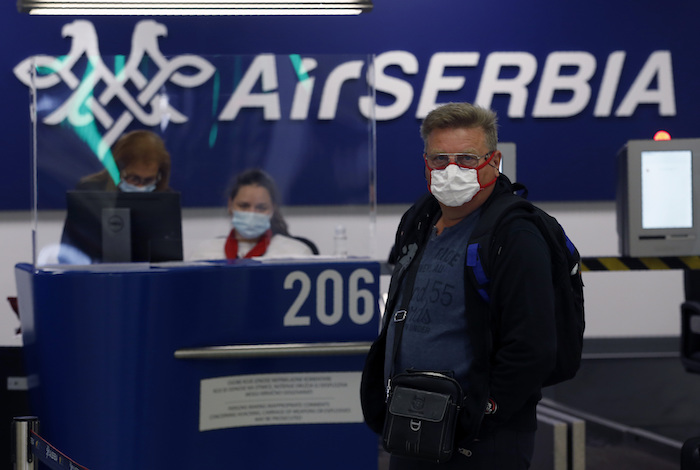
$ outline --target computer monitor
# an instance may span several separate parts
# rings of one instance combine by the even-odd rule
[[[180,194],[176,192],[151,192],[147,193],[104,191],[76,191],[67,191],[67,212],[62,243],[77,250],[88,257],[92,263],[132,262],[163,262],[183,259]]]
[[[665,141],[643,140],[630,140],[618,155],[617,221],[620,251],[623,256],[642,257],[685,256],[700,254],[700,139],[674,139]]]
[[[517,167],[516,144],[511,142],[499,142],[497,147],[499,151],[501,151],[502,156],[499,171],[508,177],[511,182],[517,182],[517,176],[516,171]]]

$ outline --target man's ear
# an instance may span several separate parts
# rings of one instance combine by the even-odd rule
[[[491,167],[492,165],[495,169],[499,170],[502,156],[502,154],[500,151],[496,150],[494,156],[491,161]]]

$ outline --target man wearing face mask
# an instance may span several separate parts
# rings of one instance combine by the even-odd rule
[[[284,257],[310,256],[318,253],[316,246],[310,241],[300,237],[294,237],[289,234],[287,225],[280,211],[278,193],[273,179],[261,169],[250,169],[238,175],[229,193],[228,204],[228,213],[231,218],[231,229],[228,236],[205,241],[198,246],[191,258],[197,260],[231,259],[261,257],[265,258]]]
[[[536,406],[541,397],[541,384],[554,366],[555,354],[554,300],[547,243],[533,223],[521,217],[501,229],[508,231],[502,255],[491,274],[491,296],[498,311],[486,316],[478,292],[465,276],[466,250],[470,236],[481,216],[498,197],[514,191],[509,180],[498,171],[501,155],[497,148],[497,118],[494,112],[465,103],[451,103],[439,107],[428,114],[421,127],[424,149],[423,160],[428,191],[402,218],[390,258],[395,264],[384,318],[388,323],[385,345],[376,359],[370,354],[363,376],[362,399],[366,422],[376,432],[381,434],[384,417],[383,391],[394,374],[412,370],[445,372],[459,382],[466,397],[457,430],[456,450],[450,460],[440,464],[394,455],[390,458],[390,470],[439,469],[519,470],[529,468],[533,450],[536,425]],[[406,308],[402,335],[398,348],[394,351],[395,313]],[[376,367],[370,367],[373,360],[383,364],[383,387],[367,387],[365,383],[377,383]],[[407,272],[416,272],[412,287],[406,287]]]

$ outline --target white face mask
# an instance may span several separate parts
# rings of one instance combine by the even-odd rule
[[[253,239],[257,238],[270,229],[270,222],[271,216],[267,214],[253,212],[233,211],[232,225],[236,232],[245,239]]]
[[[123,180],[118,184],[119,189],[123,192],[151,192],[155,190],[157,184],[153,184],[145,186],[139,186],[133,185]]]
[[[438,170],[436,169],[430,169],[429,178],[429,185],[430,191],[436,198],[440,202],[446,206],[451,207],[458,207],[472,200],[482,189],[496,182],[497,176],[491,181],[485,185],[481,185],[478,175],[478,170],[482,168],[490,162],[493,157],[493,153],[491,158],[475,169],[461,167],[454,163],[448,164],[446,168]]]

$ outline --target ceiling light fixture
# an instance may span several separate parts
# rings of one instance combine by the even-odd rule
[[[76,16],[89,15],[145,15],[149,16],[170,15],[187,15],[192,16],[209,15],[355,15],[373,10],[372,0],[335,0],[331,1],[289,0],[223,0],[219,1],[201,0],[178,1],[162,0],[141,1],[137,0],[18,0],[18,10],[23,13],[38,15],[72,15]]]

